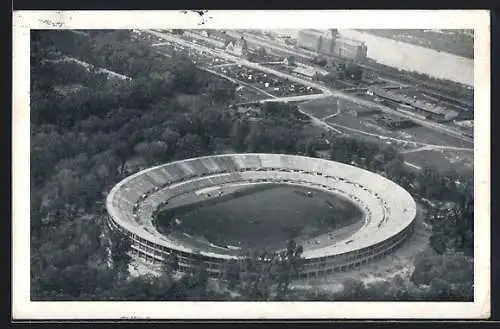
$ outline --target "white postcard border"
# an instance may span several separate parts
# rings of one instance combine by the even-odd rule
[[[490,313],[490,84],[490,45],[489,12],[484,10],[437,10],[391,11],[370,10],[252,11],[227,11],[215,10],[206,12],[203,18],[194,12],[168,11],[19,11],[13,13],[13,151],[12,172],[13,212],[12,315],[13,319],[114,319],[123,318],[158,319],[385,319],[439,318],[462,319],[487,318]],[[30,73],[29,39],[30,29],[84,29],[211,28],[260,28],[267,29],[332,28],[409,28],[475,29],[474,71],[475,85],[475,132],[474,155],[475,203],[475,250],[474,277],[475,283],[474,302],[126,302],[30,302],[30,213],[29,209],[30,169],[29,77]]]

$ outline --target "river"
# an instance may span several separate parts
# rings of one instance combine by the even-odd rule
[[[370,59],[385,65],[401,69],[426,74],[435,78],[448,80],[472,86],[474,85],[474,60],[444,52],[437,51],[432,49],[406,43],[354,30],[339,30],[341,36],[365,42],[368,50],[367,54]]]

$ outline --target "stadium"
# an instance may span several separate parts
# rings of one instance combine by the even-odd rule
[[[227,154],[202,157],[173,162],[146,169],[126,178],[113,187],[107,196],[108,226],[124,233],[132,242],[132,253],[150,263],[162,263],[169,255],[176,255],[180,272],[191,272],[195,265],[202,264],[212,277],[220,277],[228,260],[242,258],[242,246],[237,244],[238,239],[255,247],[264,241],[286,243],[283,234],[288,224],[296,226],[295,234],[303,246],[304,265],[300,274],[301,278],[308,278],[346,271],[387,255],[403,243],[406,237],[410,235],[416,214],[416,203],[407,191],[393,182],[377,174],[349,165],[317,158],[279,154],[251,154]],[[255,216],[263,216],[261,221],[254,220],[244,224],[242,219],[252,215],[251,203],[239,204],[233,207],[234,216],[223,218],[228,209],[210,216],[205,212],[197,213],[200,208],[217,206],[221,203],[238,199],[230,194],[243,194],[252,186],[265,190],[251,193],[266,193],[255,207],[262,209]],[[180,223],[173,232],[162,232],[155,220],[163,211],[172,212],[184,208],[184,213],[199,214],[170,220],[175,224]],[[231,229],[240,230],[240,236],[222,243],[219,236],[214,235],[210,239],[195,236],[209,231],[210,225],[217,228],[213,230],[230,227],[225,234],[230,234]],[[292,215],[307,202],[313,202],[309,208],[311,215]],[[321,215],[341,211],[333,220],[323,220]],[[203,227],[196,232],[182,233],[184,225],[195,231],[198,224]],[[281,247],[280,243],[265,246],[277,251]],[[307,232],[300,231],[314,223],[315,227]],[[318,207],[323,207],[322,213],[311,213]],[[284,216],[276,216],[277,211],[284,211]],[[292,223],[295,217],[302,221]],[[276,208],[268,211],[265,207],[272,207]],[[275,229],[278,224],[281,230]]]

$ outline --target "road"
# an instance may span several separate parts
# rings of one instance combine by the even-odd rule
[[[338,90],[331,89],[321,84],[310,81],[267,67],[261,65],[238,57],[233,56],[220,50],[216,50],[181,39],[168,34],[149,30],[145,31],[156,36],[182,45],[186,47],[191,47],[234,62],[253,69],[272,74],[281,78],[314,88],[319,90],[325,94],[348,100],[355,103],[368,107],[375,107],[386,113],[411,120],[422,126],[438,131],[446,133],[469,143],[473,143],[472,139],[463,135],[462,132],[456,130],[450,127],[431,121],[419,119],[392,109],[376,102],[362,99]]]
[[[421,170],[423,168],[419,166],[409,162],[405,161],[404,164],[417,170]]]
[[[405,154],[418,152],[428,150],[433,150],[436,148],[432,146],[424,146],[416,149],[413,149],[401,151],[402,154]]]
[[[226,63],[224,64],[212,65],[211,68],[218,68],[225,67],[229,67],[237,65],[236,63]]]
[[[277,97],[273,96],[273,98],[260,100],[258,101],[259,103],[278,102],[294,102],[319,99],[330,97],[331,97],[331,95],[325,94],[310,94],[308,95],[291,96],[285,97]]]
[[[63,60],[66,61],[75,63],[79,64],[83,66],[89,70],[93,68],[95,68],[98,72],[106,74],[122,80],[131,80],[131,77],[103,68],[99,68],[94,66],[94,65],[88,63],[77,59],[72,57],[64,56]]]
[[[320,119],[323,120],[321,121],[327,120],[340,114],[341,112],[340,108],[337,108],[337,111],[334,113],[326,116]]]

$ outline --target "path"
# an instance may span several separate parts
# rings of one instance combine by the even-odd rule
[[[96,66],[72,57],[66,56],[64,56],[63,59],[64,61],[68,61],[76,63],[81,65],[85,67],[89,70],[93,68],[95,68],[98,72],[107,74],[108,75],[118,78],[122,80],[131,80],[132,78],[128,76],[119,73],[103,68],[96,67]]]

